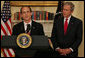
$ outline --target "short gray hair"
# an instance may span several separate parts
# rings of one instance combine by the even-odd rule
[[[73,11],[75,7],[75,5],[71,2],[65,2],[63,6],[66,5],[70,5],[71,9],[71,11]]]

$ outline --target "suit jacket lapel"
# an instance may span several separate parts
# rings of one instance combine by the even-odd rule
[[[73,24],[73,20],[74,22],[73,18],[72,16],[68,25],[67,32],[68,34],[72,28]]]
[[[24,33],[25,33],[24,22],[22,22],[21,28],[21,32]]]
[[[35,24],[33,20],[32,23],[30,34],[31,35],[33,34],[33,30],[35,29],[34,23]]]

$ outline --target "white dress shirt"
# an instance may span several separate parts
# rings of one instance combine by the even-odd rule
[[[25,32],[27,28],[27,24],[31,24],[29,25],[32,26],[32,21],[28,22],[30,23],[25,23],[24,21],[24,26]],[[30,31],[29,30],[29,32],[30,32]]]
[[[67,21],[68,23],[69,24],[71,16],[69,16]],[[65,17],[64,19],[64,23],[65,23],[66,19]]]

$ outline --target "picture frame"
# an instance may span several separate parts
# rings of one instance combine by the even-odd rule
[[[58,6],[58,1],[10,1],[10,5],[13,6],[51,6],[49,7],[54,6],[56,6],[54,7]]]

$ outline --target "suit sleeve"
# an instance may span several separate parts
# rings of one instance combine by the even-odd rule
[[[56,24],[57,26],[57,21],[54,20],[53,29],[52,28],[51,38],[50,38],[52,42],[54,48],[55,50],[58,46],[57,45],[56,39],[57,37],[57,33],[56,29],[57,31]]]
[[[12,31],[12,35],[16,35],[17,34],[17,30],[16,26],[14,26]]]
[[[82,21],[80,22],[79,23],[77,27],[76,35],[76,39],[72,46],[70,47],[74,50],[76,50],[79,46],[82,40]]]

